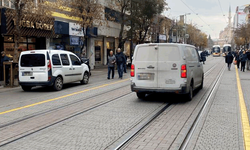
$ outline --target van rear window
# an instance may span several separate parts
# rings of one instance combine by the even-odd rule
[[[152,46],[149,47],[147,46],[143,47],[139,47],[137,50],[136,56],[135,57],[136,61],[157,61],[157,54],[155,48]]]
[[[21,66],[24,67],[34,67],[45,66],[45,55],[43,54],[24,54],[26,55],[22,55],[21,58]]]

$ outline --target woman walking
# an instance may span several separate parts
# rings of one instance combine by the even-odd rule
[[[235,54],[235,59],[237,63],[237,67],[239,70],[240,63],[240,59],[239,55],[240,57],[239,52],[238,50]]]
[[[242,51],[244,52],[240,55],[241,65],[241,71],[245,72],[243,71],[245,71],[245,66],[247,59],[247,55],[245,51]]]
[[[225,61],[228,65],[228,69],[230,72],[232,62],[233,62],[234,57],[233,56],[231,52],[229,52],[225,57]]]

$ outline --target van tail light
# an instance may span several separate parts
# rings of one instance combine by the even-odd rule
[[[52,70],[51,69],[51,62],[52,61],[48,60],[48,71]]]
[[[181,68],[181,78],[187,78],[187,70],[186,65],[182,65]]]
[[[133,63],[131,66],[130,76],[133,77],[135,76],[135,67]]]

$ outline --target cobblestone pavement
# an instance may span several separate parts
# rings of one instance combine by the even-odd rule
[[[244,149],[243,144],[240,114],[239,111],[238,96],[235,73],[234,68],[230,71],[226,70],[223,75],[223,78],[219,86],[215,95],[207,109],[206,114],[200,122],[193,135],[187,147],[188,150],[197,149],[197,150],[214,149]],[[179,104],[173,105],[171,110],[167,110],[150,125],[133,140],[133,141],[126,145],[125,149],[132,149],[130,150],[139,149],[146,150],[155,149],[159,150],[174,149],[179,149],[194,119],[193,117],[197,115],[197,111],[200,109],[200,105],[203,101],[199,101],[202,97],[203,92],[206,91],[214,80],[215,79],[210,77],[216,74],[212,74],[205,78],[204,89],[198,93],[192,101],[184,104]],[[220,64],[224,65],[224,61]]]
[[[233,65],[231,71],[225,70],[224,74],[215,96],[212,102],[207,110],[207,112],[203,119],[200,123],[193,137],[193,141],[189,143],[188,149],[193,149],[198,150],[202,149],[206,150],[211,149],[216,149],[221,150],[226,149],[235,150],[244,149],[243,137],[242,133],[240,109],[239,103],[237,86],[235,69]]]
[[[91,149],[103,149],[108,148],[123,136],[151,114],[161,108],[167,103],[172,103],[170,107],[134,138],[124,149],[144,149],[148,150],[157,149],[179,149],[182,143],[204,102],[204,98],[208,93],[212,84],[219,72],[225,64],[223,58],[218,58],[208,57],[206,64],[204,66],[204,71],[206,71],[216,64],[219,66],[206,75],[204,83],[204,88],[196,94],[193,100],[189,102],[185,102],[181,100],[182,96],[172,95],[151,95],[144,101],[138,99],[135,93],[130,93],[129,73],[125,74],[124,80],[115,79],[111,80],[106,80],[106,69],[100,70],[93,70],[90,83],[87,85],[71,84],[67,86],[60,92],[52,92],[45,88],[37,88],[29,92],[23,92],[19,87],[12,90],[0,89],[0,112],[40,102],[46,100],[61,97],[60,99],[39,105],[0,115],[0,125],[6,123],[34,114],[59,107],[71,103],[82,100],[81,105],[76,105],[63,111],[55,113],[49,117],[43,116],[44,121],[40,118],[43,123],[54,117],[55,119],[74,111],[80,111],[97,104],[97,102],[108,100],[117,97],[116,99],[100,107],[92,109],[37,132],[0,148],[1,150],[18,149],[29,149],[33,150],[50,149]],[[187,149],[243,149],[243,144],[241,122],[239,111],[238,95],[235,77],[235,72],[232,68],[231,72],[226,70],[220,84],[214,97],[209,105],[203,118],[200,122],[189,144]],[[4,138],[12,132],[3,132],[0,128],[0,133],[4,134]],[[242,79],[248,79],[246,74],[239,73]],[[247,87],[247,82],[244,83],[241,87]],[[33,124],[39,124],[39,120],[36,120]],[[26,130],[25,127],[20,127],[20,130]],[[112,91],[117,92],[112,95]]]

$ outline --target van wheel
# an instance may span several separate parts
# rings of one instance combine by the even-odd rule
[[[136,92],[138,98],[140,99],[144,99],[146,97],[146,93],[140,92]]]
[[[193,87],[191,85],[189,88],[189,93],[187,95],[186,93],[186,97],[187,101],[191,101],[193,97]]]
[[[21,86],[24,91],[30,91],[32,87],[30,86]]]
[[[57,77],[55,80],[53,87],[54,90],[58,91],[62,90],[63,86],[63,81],[61,77]]]
[[[80,82],[82,83],[80,84],[88,84],[89,80],[89,73],[87,72],[85,72],[83,76],[83,78]]]

